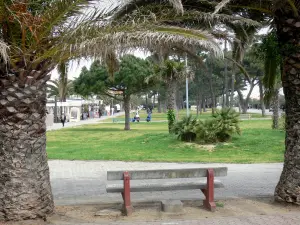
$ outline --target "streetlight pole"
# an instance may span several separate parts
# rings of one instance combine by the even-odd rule
[[[188,83],[189,79],[188,78],[188,74],[187,55],[185,59],[186,73],[186,109],[187,117],[188,117],[190,113],[189,112],[189,98]]]

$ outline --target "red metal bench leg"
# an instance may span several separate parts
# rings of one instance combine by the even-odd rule
[[[127,171],[123,173],[124,190],[122,193],[122,195],[124,203],[124,211],[127,216],[130,216],[132,213],[132,209],[130,197],[130,177],[128,172]]]
[[[204,206],[211,211],[215,211],[216,207],[216,205],[214,201],[214,170],[212,169],[208,169],[207,172],[207,186],[206,190],[202,190],[206,198],[203,202]]]

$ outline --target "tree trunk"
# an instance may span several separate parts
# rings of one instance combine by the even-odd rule
[[[278,129],[279,127],[279,91],[277,88],[274,92],[273,103],[273,110],[272,127],[274,129]]]
[[[286,103],[286,127],[285,150],[285,157],[283,170],[278,184],[275,190],[275,200],[282,201],[300,205],[300,186],[299,182],[300,178],[300,131],[300,111],[299,107],[300,99],[300,82],[299,78],[300,70],[300,51],[299,47],[300,35],[300,28],[299,26],[300,22],[299,17],[293,17],[294,14],[290,8],[286,6],[287,7],[275,12],[276,16],[277,32],[281,48],[283,61],[282,70],[282,83],[284,91]]]
[[[172,80],[169,80],[167,83],[167,110],[174,110],[175,112],[176,106],[176,85],[177,87],[176,81]]]
[[[263,81],[259,80],[259,87],[260,97],[260,101],[262,113],[262,117],[265,117],[265,107],[264,100],[263,87],[262,82]]]
[[[46,78],[24,87],[19,86],[17,82],[13,83],[9,81],[0,78],[1,89],[0,102],[0,162],[0,221],[11,220],[18,220],[44,218],[53,212],[54,207],[50,181],[46,150],[46,126],[45,122],[46,116]]]
[[[203,112],[204,112],[208,111],[206,109],[206,98],[203,98],[202,103]]]
[[[209,71],[209,83],[211,96],[212,106],[212,114],[214,114],[216,105],[215,100],[215,93],[213,87],[212,75],[212,71]]]
[[[233,104],[234,102],[234,97],[235,83],[235,77],[234,66],[233,69],[231,81],[231,89],[230,102],[230,106],[231,108],[235,105]]]
[[[125,125],[124,130],[130,130],[130,96],[123,96],[124,105],[125,117]]]
[[[161,108],[162,101],[161,100],[161,96],[158,92],[158,98],[157,96],[158,104],[158,113],[161,113],[162,111],[162,106]]]
[[[237,90],[239,98],[240,104],[242,108],[242,114],[246,114],[248,109],[248,105],[250,98],[252,92],[255,86],[254,83],[255,80],[252,80],[250,83],[250,89],[245,99],[244,98],[242,93],[241,90]]]
[[[229,101],[228,88],[228,64],[227,60],[224,60],[225,65],[223,66],[225,66],[224,71],[224,83],[225,95],[223,99],[224,99],[223,107],[227,107],[229,106],[228,101]],[[227,50],[227,40],[225,40],[225,46],[224,53],[226,56]]]
[[[54,123],[58,123],[58,119],[57,108],[57,96],[55,96],[54,111]]]

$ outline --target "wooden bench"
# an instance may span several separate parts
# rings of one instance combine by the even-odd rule
[[[186,190],[200,189],[206,197],[203,203],[206,208],[212,211],[214,211],[216,207],[214,200],[214,188],[220,188],[225,186],[219,181],[214,179],[214,177],[227,176],[227,167],[219,167],[215,168],[199,168],[177,169],[155,170],[120,171],[107,171],[107,181],[124,181],[117,183],[108,183],[105,190],[109,193],[121,193],[124,203],[124,211],[126,215],[130,215],[133,209],[131,204],[130,195],[131,192],[142,192],[163,191]],[[167,182],[146,182],[150,179],[163,179]],[[130,185],[130,180],[145,180],[133,185]],[[193,178],[195,179],[179,180],[173,180],[179,178]],[[202,177],[207,177],[207,179],[202,181],[194,178],[200,178]]]
[[[240,114],[240,119],[243,120],[250,120],[251,118],[251,114]]]

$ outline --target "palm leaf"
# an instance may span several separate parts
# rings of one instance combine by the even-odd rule
[[[52,32],[55,27],[59,25],[60,26],[66,24],[67,21],[71,18],[77,16],[82,13],[82,9],[86,6],[92,2],[88,0],[53,0],[47,9],[43,14],[42,16],[43,20],[43,24],[41,25],[44,29],[42,30],[44,31],[39,34],[40,38],[46,36],[48,36],[50,32]]]
[[[9,48],[8,46],[4,41],[0,40],[0,56],[4,61],[6,64],[9,58],[8,52]]]
[[[99,27],[97,26],[83,27],[65,37],[68,41],[72,43],[71,46],[70,51],[79,52],[79,56],[98,56],[102,53],[106,55],[113,49],[121,51],[125,49],[134,49],[138,48],[145,49],[149,49],[158,47],[162,48],[170,48],[178,46],[184,46],[192,49],[195,48],[200,47],[212,52],[218,57],[222,57],[223,53],[219,46],[215,41],[213,37],[209,32],[184,28],[168,26],[151,26],[147,24],[143,24],[141,25],[122,26],[108,27]],[[70,45],[68,43],[62,50],[67,51]]]
[[[218,4],[217,5],[215,8],[215,10],[213,14],[216,14],[217,13],[223,8],[230,2],[233,0],[223,0]]]

